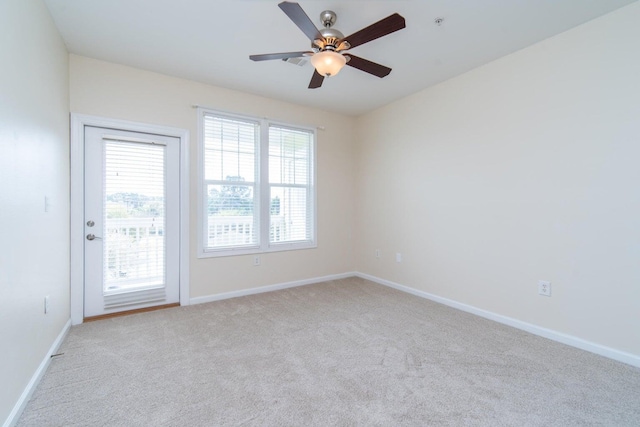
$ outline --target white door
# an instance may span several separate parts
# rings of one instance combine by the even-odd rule
[[[85,275],[84,280],[84,318],[128,310],[179,302],[179,211],[180,143],[179,138],[119,130],[86,126],[84,135],[85,147],[84,220],[85,233],[84,248]]]

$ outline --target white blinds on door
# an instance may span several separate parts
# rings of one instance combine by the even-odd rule
[[[124,141],[120,139],[111,139],[104,137],[104,205],[103,238],[104,260],[103,288],[105,307],[112,307],[165,299],[166,253],[165,228],[166,173],[165,163],[166,147],[160,144]]]

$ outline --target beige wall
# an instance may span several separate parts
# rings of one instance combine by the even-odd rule
[[[4,423],[30,380],[69,318],[69,227],[68,54],[44,4],[39,0],[3,0],[0,4],[0,125],[0,340],[2,344],[0,370],[0,423]],[[49,314],[44,315],[44,298],[49,295],[51,307]],[[45,213],[45,196],[50,200],[50,208]]]
[[[640,4],[635,4],[380,109],[358,119],[355,228],[356,268],[364,273],[640,356],[640,93]],[[552,298],[537,295],[538,279],[552,281]],[[395,252],[403,253],[403,263],[395,263]],[[375,259],[375,248],[382,250],[382,258]]]
[[[235,91],[78,56],[70,55],[71,112],[188,129],[191,136],[191,192],[191,225],[190,294],[191,298],[353,271],[351,233],[353,202],[353,137],[354,119],[314,109],[303,107]],[[318,247],[314,249],[262,254],[260,267],[253,267],[253,256],[238,256],[202,259],[196,258],[197,226],[197,117],[195,104],[225,111],[275,119],[294,124],[324,126],[326,130],[318,130],[317,154]]]

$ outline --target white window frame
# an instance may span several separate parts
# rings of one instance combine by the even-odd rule
[[[197,258],[207,258],[244,255],[260,253],[309,249],[317,247],[317,206],[316,202],[317,140],[317,133],[316,128],[298,125],[261,118],[219,111],[198,106],[197,110],[198,120],[198,183],[197,188],[198,194],[197,237]],[[207,226],[207,199],[204,170],[205,155],[204,150],[204,115],[212,115],[228,119],[255,122],[259,124],[259,142],[257,151],[258,177],[255,190],[259,199],[259,211],[253,214],[258,216],[259,228],[258,245],[250,247],[227,248],[215,249],[205,248],[204,242],[205,230]],[[313,135],[310,166],[310,213],[312,217],[310,222],[312,227],[310,240],[301,242],[283,242],[271,243],[269,235],[270,225],[270,213],[271,205],[270,200],[269,165],[269,126],[277,126],[294,130],[309,132]]]

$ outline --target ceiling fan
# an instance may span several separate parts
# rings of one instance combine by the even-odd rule
[[[405,20],[398,12],[346,37],[339,31],[332,27],[336,21],[336,14],[329,10],[323,11],[320,16],[324,28],[319,31],[298,3],[284,1],[277,6],[293,21],[312,42],[312,51],[305,51],[252,55],[248,58],[254,61],[308,57],[315,68],[311,81],[308,87],[312,89],[318,88],[322,85],[324,78],[336,75],[345,64],[381,78],[389,74],[392,69],[387,67],[345,52],[350,49],[405,28]]]

